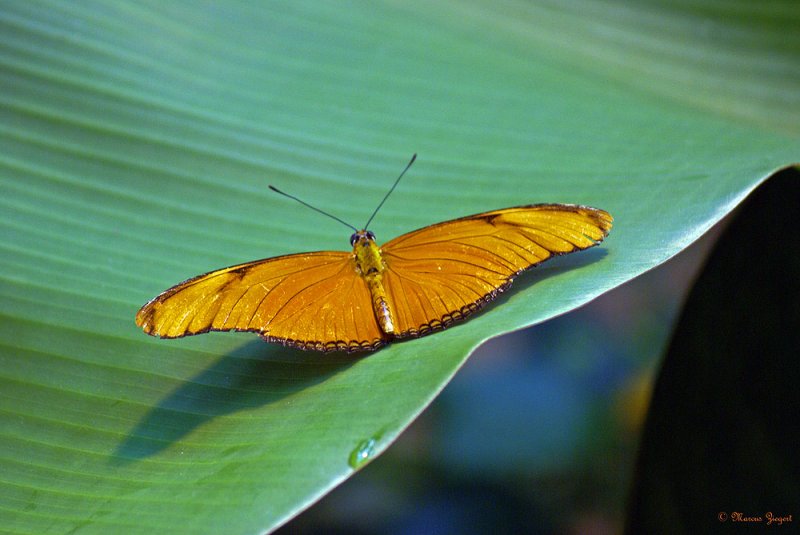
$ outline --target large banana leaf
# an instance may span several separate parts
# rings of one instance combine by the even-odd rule
[[[777,168],[799,160],[800,146],[799,8],[793,3],[460,2],[371,2],[199,3],[20,1],[0,5],[0,179],[3,195],[0,331],[0,526],[17,533],[199,532],[252,533],[271,529],[293,516],[382,450],[420,413],[481,341],[566,312],[670,258],[707,230]],[[584,203],[604,208],[617,218],[612,235],[602,246],[527,273],[487,312],[437,335],[397,344],[366,357],[307,354],[265,344],[246,334],[217,334],[176,341],[150,340],[135,327],[132,316],[144,301],[178,280],[224,265],[285,253],[348,246],[349,230],[266,190],[270,182],[361,226],[413,151],[420,159],[371,226],[381,241],[427,224],[488,209],[538,202]]]

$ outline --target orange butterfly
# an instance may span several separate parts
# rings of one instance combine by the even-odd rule
[[[416,153],[370,218],[364,230],[358,230],[343,221],[277,189],[271,188],[356,230],[350,239],[353,251],[322,251],[287,255],[245,263],[194,277],[166,290],[143,306],[136,315],[136,323],[148,334],[170,339],[212,331],[252,331],[266,340],[306,350],[351,352],[376,349],[395,339],[421,337],[469,316],[510,286],[515,276],[555,255],[565,254],[597,245],[609,233],[613,218],[605,211],[584,206],[564,204],[540,204],[501,209],[435,224],[400,236],[379,247],[372,232],[365,229],[416,158]]]

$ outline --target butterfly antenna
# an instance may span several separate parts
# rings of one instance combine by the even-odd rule
[[[331,214],[313,206],[298,198],[292,195],[286,193],[282,191],[271,185],[268,187],[273,191],[294,200],[307,207],[315,211],[331,218],[341,223],[350,228],[357,233],[358,229],[341,219]]]
[[[408,164],[395,181],[393,185],[379,204],[372,214],[363,229],[368,229],[371,222],[379,210],[394,190],[400,180],[416,160],[417,155],[418,154],[414,153]]]

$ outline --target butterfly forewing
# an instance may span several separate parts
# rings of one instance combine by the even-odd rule
[[[354,267],[351,254],[346,252],[315,252],[278,257],[226,268],[190,279],[169,289],[146,304],[136,316],[137,323],[150,335],[173,338],[215,330],[256,331],[266,339],[305,349],[330,350],[349,350],[372,349],[386,343],[372,312],[370,294]]]
[[[401,236],[383,245],[382,251],[386,265],[384,284],[391,300],[398,337],[417,336],[441,328],[474,312],[510,284],[518,273],[543,261],[555,254],[564,254],[593,246],[605,237],[611,227],[612,218],[606,211],[575,205],[546,204],[512,208],[484,213],[434,225]]]

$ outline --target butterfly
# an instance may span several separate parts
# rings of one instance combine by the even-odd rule
[[[470,316],[510,286],[518,274],[550,258],[595,246],[607,236],[614,218],[605,210],[572,204],[536,204],[495,210],[438,223],[404,234],[380,246],[368,225],[416,158],[416,153],[361,230],[270,185],[276,191],[342,223],[356,231],[350,236],[351,251],[322,251],[285,255],[236,265],[193,277],[166,290],[145,304],[136,314],[136,323],[147,334],[164,338],[176,338],[213,331],[250,331],[269,341],[305,350],[354,352],[377,349],[394,340],[424,336]]]

